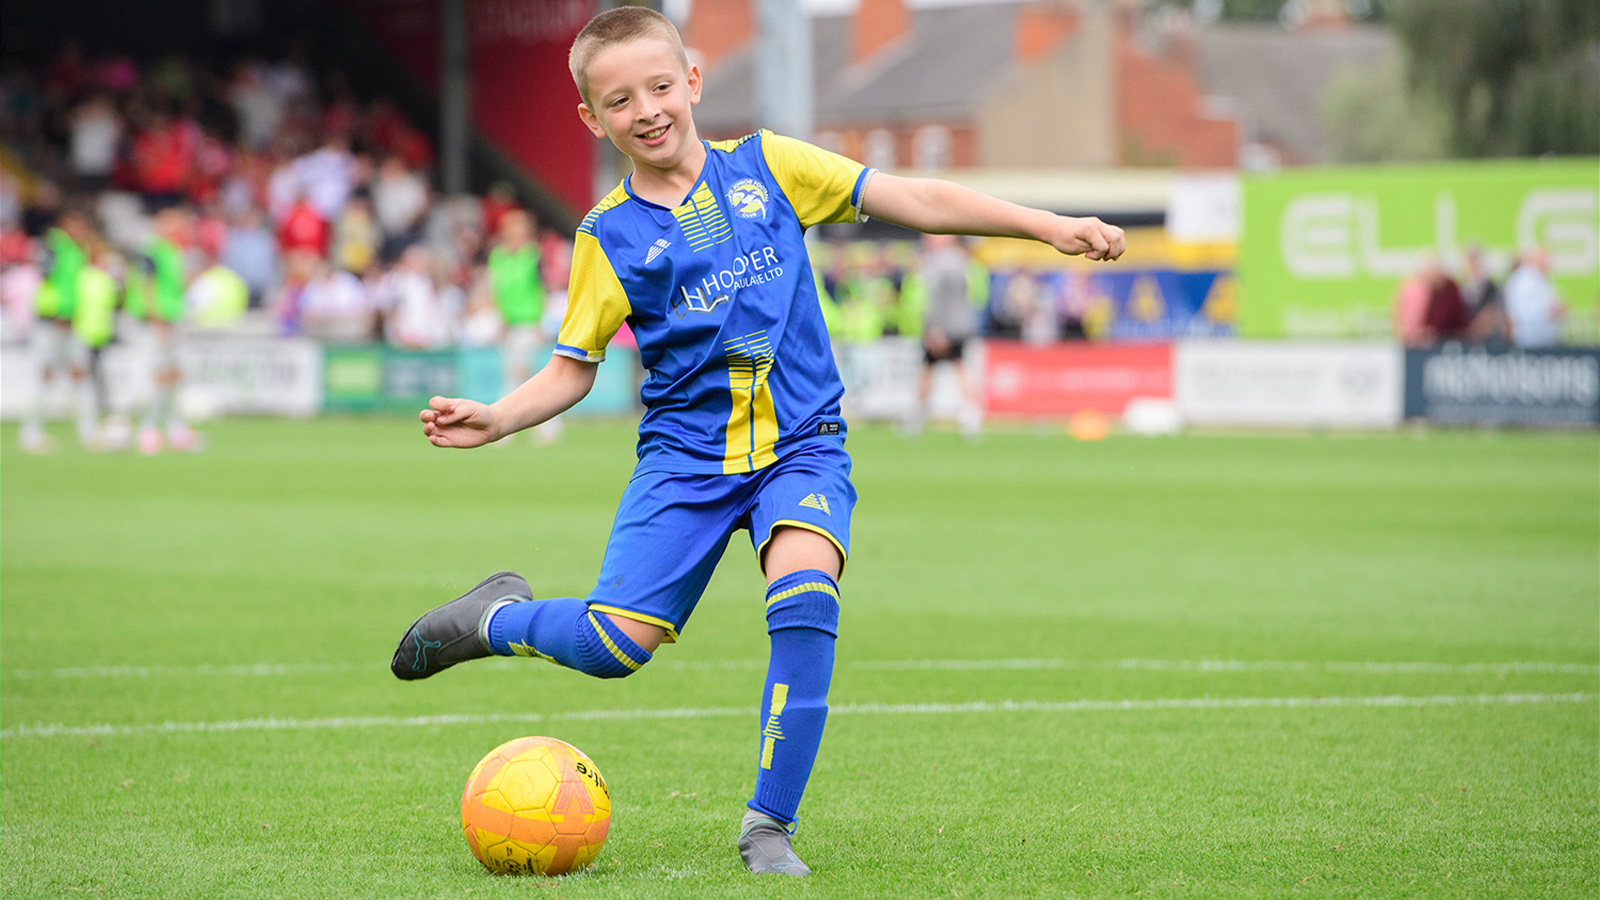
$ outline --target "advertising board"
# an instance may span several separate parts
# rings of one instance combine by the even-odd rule
[[[987,340],[984,385],[985,407],[990,415],[1018,418],[1065,418],[1081,410],[1090,409],[1119,416],[1134,398],[1173,398],[1172,346],[1165,343],[1100,345],[1079,342],[1033,345],[1020,342]]]
[[[299,339],[274,339],[213,335],[203,335],[180,340],[177,357],[184,376],[181,389],[185,407],[211,414],[307,417],[316,415],[322,407],[323,370],[321,346],[314,341]],[[130,413],[149,403],[152,357],[148,345],[136,340],[109,346],[102,359],[111,410]],[[19,418],[32,405],[39,389],[38,367],[27,347],[5,349],[3,405],[0,412],[6,418]],[[54,412],[64,411],[72,403],[65,385],[57,385],[45,405]]]
[[[328,411],[412,414],[426,406],[431,397],[437,395],[469,398],[491,403],[504,393],[500,352],[493,348],[468,348],[434,351],[401,350],[378,344],[330,345],[325,352],[323,404]],[[571,411],[576,415],[628,415],[637,411],[637,351],[613,346],[597,370],[596,381],[588,396]],[[550,347],[535,353],[530,363],[535,372],[550,358]]]
[[[1179,342],[1174,351],[1175,398],[1182,418],[1189,424],[1321,428],[1394,428],[1401,420],[1403,361],[1401,349],[1391,342],[1267,342],[1194,340]]]
[[[1539,244],[1549,251],[1552,276],[1565,301],[1574,309],[1573,328],[1592,330],[1600,287],[1600,159],[1564,159],[1298,169],[1248,175],[1244,181],[1244,214],[1238,261],[1239,333],[1246,337],[1336,338],[1390,336],[1392,301],[1399,283],[1434,258],[1450,272],[1460,272],[1463,251],[1473,243],[1484,248],[1491,272],[1503,279],[1518,252]]]
[[[1441,349],[1405,351],[1405,416],[1443,423],[1458,424],[1548,426],[1584,426],[1600,422],[1600,352],[1593,350],[1490,350],[1452,346]]]

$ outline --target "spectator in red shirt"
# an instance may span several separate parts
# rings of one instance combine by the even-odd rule
[[[59,91],[61,95],[69,99],[77,99],[88,86],[89,69],[81,48],[76,42],[67,42],[53,61],[46,77],[45,86],[47,91]]]
[[[182,202],[188,182],[194,148],[190,146],[189,135],[166,107],[156,107],[147,125],[134,140],[133,155],[136,186],[144,198],[147,209],[152,213],[174,206]]]
[[[1430,267],[1431,280],[1424,324],[1435,342],[1459,340],[1467,330],[1470,319],[1459,285],[1435,262]]]
[[[382,95],[368,107],[364,130],[364,135],[367,145],[381,154],[395,153],[401,132],[408,127],[405,120],[391,98]]]
[[[286,257],[299,251],[313,253],[319,258],[327,257],[331,231],[328,223],[301,192],[282,219],[278,231],[278,240],[281,253]]]
[[[501,218],[508,212],[519,208],[514,188],[509,181],[496,181],[481,201],[481,207],[483,222],[482,229],[485,234],[494,234],[498,232]]]

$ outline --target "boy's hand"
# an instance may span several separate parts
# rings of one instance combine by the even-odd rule
[[[471,400],[436,396],[430,399],[429,408],[420,412],[424,434],[435,447],[468,448],[481,446],[499,438],[495,425],[493,410],[487,405]]]
[[[1125,238],[1123,229],[1108,224],[1095,217],[1076,218],[1056,216],[1055,227],[1047,241],[1060,252],[1070,255],[1082,254],[1089,260],[1107,261],[1119,259],[1125,249]]]

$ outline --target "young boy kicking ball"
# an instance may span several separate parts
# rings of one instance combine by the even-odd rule
[[[637,467],[625,490],[595,588],[584,598],[536,599],[518,574],[503,571],[415,621],[399,642],[391,668],[400,679],[423,679],[462,661],[493,655],[537,657],[599,677],[625,677],[645,665],[662,643],[677,640],[735,530],[747,529],[768,585],[765,599],[771,651],[761,709],[756,786],[743,820],[737,846],[750,871],[805,876],[811,871],[793,852],[789,835],[823,735],[839,611],[838,581],[847,559],[854,494],[840,408],[842,392],[802,238],[810,225],[875,217],[921,231],[1031,238],[1091,259],[1114,260],[1124,251],[1123,231],[1093,218],[1074,219],[1010,204],[949,183],[888,175],[799,141],[763,131],[740,140],[712,144],[699,141],[690,110],[700,100],[701,80],[668,19],[644,8],[624,7],[597,15],[576,38],[569,57],[583,123],[633,160],[633,172],[585,217],[576,235],[567,311],[553,358],[541,371],[493,405],[436,396],[421,414],[424,433],[436,447],[475,448],[547,421],[587,395],[611,337],[628,321],[646,368]]]

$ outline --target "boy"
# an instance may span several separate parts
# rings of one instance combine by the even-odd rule
[[[438,397],[420,414],[425,435],[437,447],[476,447],[540,423],[574,405],[590,389],[607,344],[625,319],[633,329],[646,369],[637,467],[621,501],[596,588],[584,599],[534,600],[525,580],[505,571],[418,619],[400,640],[391,668],[400,679],[424,678],[464,660],[495,655],[537,656],[600,677],[624,677],[647,663],[661,643],[676,641],[735,529],[748,528],[764,576],[771,654],[763,698],[756,787],[742,823],[738,850],[750,871],[805,876],[810,871],[793,853],[789,835],[822,735],[839,609],[837,583],[847,558],[854,492],[839,405],[842,394],[802,238],[806,226],[872,215],[921,230],[1035,237],[1065,252],[1112,260],[1123,252],[1123,233],[1094,219],[1069,219],[1008,204],[944,182],[894,178],[809,145],[766,132],[715,145],[699,142],[691,115],[702,81],[668,19],[642,8],[624,7],[596,16],[574,40],[569,63],[580,94],[579,116],[594,135],[610,139],[633,163],[633,173],[594,208],[577,231],[567,314],[547,367],[493,405]]]

